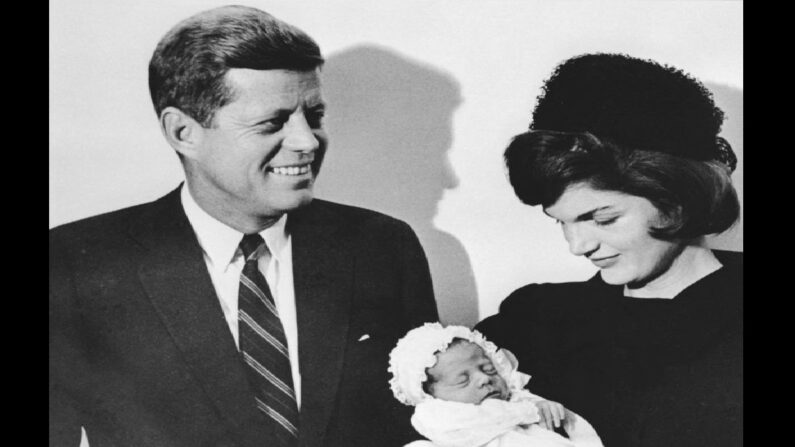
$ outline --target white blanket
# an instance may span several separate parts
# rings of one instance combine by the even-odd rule
[[[538,409],[533,402],[539,398],[528,393],[521,396],[514,396],[511,401],[489,399],[478,405],[431,399],[417,405],[411,421],[416,430],[431,441],[414,441],[404,447],[603,447],[602,442],[591,425],[586,420],[574,413],[567,411],[563,426],[569,436],[568,439],[539,425]]]

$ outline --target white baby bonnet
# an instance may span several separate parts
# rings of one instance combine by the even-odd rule
[[[445,351],[455,337],[478,344],[491,360],[500,376],[506,381],[511,394],[521,391],[530,379],[529,375],[519,372],[516,368],[518,363],[513,355],[499,349],[479,332],[463,326],[452,325],[445,327],[439,323],[427,323],[411,330],[400,340],[390,354],[390,362],[388,370],[392,375],[390,387],[396,399],[407,405],[415,406],[423,401],[434,398],[422,390],[422,384],[427,380],[426,369],[434,366],[437,360],[436,353]]]

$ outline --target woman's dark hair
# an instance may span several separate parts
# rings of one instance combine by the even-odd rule
[[[530,131],[516,136],[504,153],[510,181],[517,195],[525,204],[546,206],[554,204],[569,186],[583,182],[596,189],[615,191],[646,198],[663,214],[666,225],[649,230],[656,237],[685,239],[725,231],[739,218],[739,202],[729,176],[737,161],[728,142],[718,136],[725,115],[714,103],[711,93],[697,80],[675,68],[621,54],[596,53],[573,57],[558,65],[544,85],[533,113]]]
[[[516,194],[523,203],[547,207],[555,203],[569,186],[583,183],[597,190],[615,191],[648,199],[664,215],[666,226],[649,229],[652,235],[662,239],[687,239],[724,231],[732,226],[739,216],[739,202],[729,176],[729,168],[717,161],[697,161],[660,152],[628,148],[606,141],[602,141],[592,134],[536,130],[517,135],[504,152],[510,182]]]

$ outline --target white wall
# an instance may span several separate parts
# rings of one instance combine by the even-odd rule
[[[317,40],[327,59],[324,76],[331,147],[318,186],[318,196],[378,209],[407,220],[416,229],[428,253],[442,317],[446,322],[470,324],[493,313],[506,294],[525,283],[583,280],[596,271],[586,260],[571,256],[559,230],[539,209],[524,206],[515,198],[505,178],[501,154],[510,137],[526,129],[540,85],[559,61],[583,52],[623,52],[677,66],[700,78],[714,93],[717,104],[728,114],[723,133],[741,158],[733,178],[742,198],[742,120],[743,52],[742,1],[591,1],[381,0],[372,2],[333,0],[291,1],[246,1],[302,28]],[[172,189],[183,178],[177,159],[160,134],[147,90],[147,63],[158,40],[174,24],[188,15],[223,3],[201,0],[155,1],[87,0],[75,2],[53,0],[50,6],[50,226],[153,199]],[[712,245],[742,251],[742,224]]]

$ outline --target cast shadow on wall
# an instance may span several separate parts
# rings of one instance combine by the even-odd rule
[[[741,203],[741,215],[742,217],[743,197],[743,99],[743,91],[734,87],[720,84],[705,82],[705,86],[712,92],[715,103],[724,113],[724,121],[720,135],[728,141],[736,155],[738,160],[737,166],[731,177]],[[734,251],[743,251],[743,223],[741,218],[730,230],[709,239],[709,247],[723,249]]]
[[[317,195],[323,198],[376,210],[406,221],[417,233],[428,258],[441,322],[448,324],[474,325],[478,320],[478,299],[474,276],[468,255],[463,246],[454,236],[435,227],[433,221],[445,190],[456,188],[458,181],[448,161],[447,153],[452,143],[452,120],[454,112],[461,102],[460,87],[454,78],[428,65],[404,57],[391,50],[372,46],[358,46],[330,55],[322,70],[323,93],[327,106],[325,125],[329,135],[329,150],[317,186]]]

